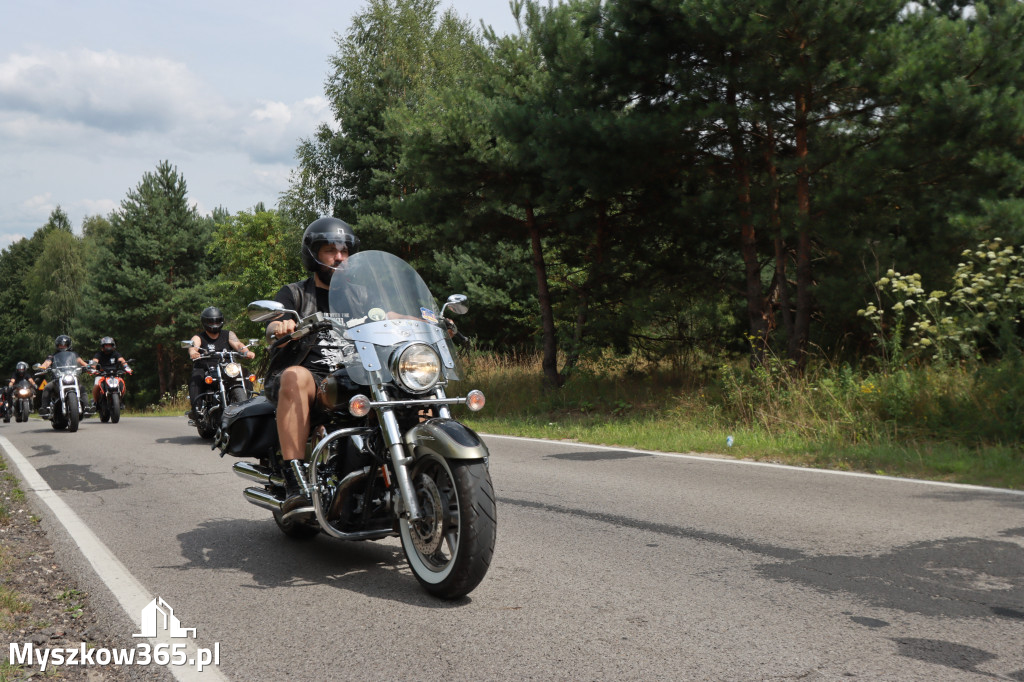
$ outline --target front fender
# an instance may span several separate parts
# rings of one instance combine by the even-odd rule
[[[407,452],[414,458],[420,458],[430,453],[448,459],[477,460],[481,459],[486,461],[489,456],[489,451],[480,437],[470,428],[453,419],[432,418],[413,427],[405,434],[404,439]]]

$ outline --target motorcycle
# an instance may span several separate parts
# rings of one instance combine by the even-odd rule
[[[37,376],[46,375],[48,383],[54,387],[49,394],[50,403],[40,407],[49,407],[48,417],[54,430],[66,429],[71,432],[76,432],[83,417],[87,416],[86,408],[77,376],[86,368],[77,364],[77,354],[72,351],[59,351],[53,355],[53,361],[49,368],[37,374]],[[33,366],[37,370],[41,367],[37,364]]]
[[[440,312],[425,283],[411,266],[396,256],[377,251],[354,253],[333,277],[329,294],[330,314],[316,313],[303,319],[275,301],[255,301],[247,308],[252,321],[267,322],[289,316],[298,321],[295,332],[273,343],[272,347],[324,330],[333,330],[341,342],[336,348],[339,367],[321,383],[328,423],[315,429],[307,445],[306,469],[312,506],[281,513],[286,491],[273,404],[262,395],[226,409],[220,438],[214,445],[224,454],[258,459],[258,463],[236,462],[232,468],[238,476],[260,485],[245,488],[244,499],[271,512],[281,532],[294,539],[309,539],[321,533],[340,540],[359,541],[398,536],[414,576],[428,593],[444,599],[457,599],[471,592],[484,578],[493,554],[496,535],[496,502],[489,471],[489,451],[478,435],[451,416],[451,405],[466,405],[472,412],[484,408],[484,393],[474,389],[462,397],[448,397],[448,384],[464,376],[444,318],[446,310],[459,314],[467,312],[464,295],[451,295]]]
[[[4,423],[9,423],[12,415],[14,411],[12,405],[12,401],[8,395],[8,390],[6,386],[2,389],[0,389],[0,417],[2,417]]]
[[[8,410],[5,416],[5,421],[9,420],[12,411],[17,422],[27,422],[32,411],[32,405],[35,396],[35,392],[32,386],[27,379],[20,379],[11,390],[8,399]]]
[[[196,427],[200,438],[211,439],[217,434],[225,408],[232,404],[244,402],[252,395],[252,387],[256,375],[245,375],[239,360],[245,354],[232,349],[218,351],[208,348],[198,348],[200,356],[192,362],[209,361],[204,382],[206,389],[198,395],[193,409],[197,416],[189,420],[189,425]],[[192,348],[191,341],[181,341],[182,348]],[[256,345],[257,339],[250,339],[249,345]],[[191,416],[192,412],[186,412],[186,416]]]
[[[123,405],[123,398],[126,388],[123,376],[132,372],[126,371],[122,365],[118,364],[116,366],[94,369],[90,373],[101,377],[99,398],[96,403],[96,409],[102,423],[118,423]],[[127,360],[128,364],[132,364],[134,360]]]

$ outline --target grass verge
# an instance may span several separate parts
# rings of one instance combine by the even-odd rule
[[[848,367],[820,369],[796,380],[780,372],[722,366],[695,373],[657,366],[640,371],[624,363],[594,362],[575,374],[557,391],[543,389],[538,359],[469,358],[466,388],[481,388],[489,398],[484,412],[462,417],[478,431],[530,437],[570,440],[659,451],[709,453],[767,462],[1019,489],[1024,489],[1024,458],[1017,434],[1024,424],[1017,416],[1024,411],[1020,394],[1005,368],[902,368],[897,372],[856,374]]]

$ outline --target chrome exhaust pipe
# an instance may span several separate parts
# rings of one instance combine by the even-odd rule
[[[282,503],[283,502],[265,490],[253,487],[248,487],[243,492],[244,498],[249,502],[259,507],[272,511],[280,511]]]
[[[274,475],[269,468],[242,461],[244,462],[236,462],[232,467],[234,472],[240,477],[253,482],[284,487],[285,483],[283,477]]]

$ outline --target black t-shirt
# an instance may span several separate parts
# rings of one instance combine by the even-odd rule
[[[230,332],[222,328],[216,339],[211,338],[204,329],[197,334],[200,340],[200,344],[199,348],[205,351],[221,352],[230,348],[229,343]],[[204,372],[212,368],[217,364],[217,360],[213,358],[201,358],[194,361],[193,366],[194,373]]]
[[[115,349],[107,353],[101,350],[96,352],[96,353],[93,357],[97,362],[101,369],[109,369],[114,368],[118,365],[119,359],[123,356]]]
[[[321,373],[329,373],[343,365],[346,357],[354,351],[354,345],[345,339],[333,329],[319,330],[313,339],[303,339],[309,349],[300,364],[311,371]],[[299,287],[284,286],[275,296],[275,300],[281,303],[289,310],[302,311],[304,307],[302,300],[296,300],[295,290]],[[329,313],[329,290],[315,286],[316,312]]]

